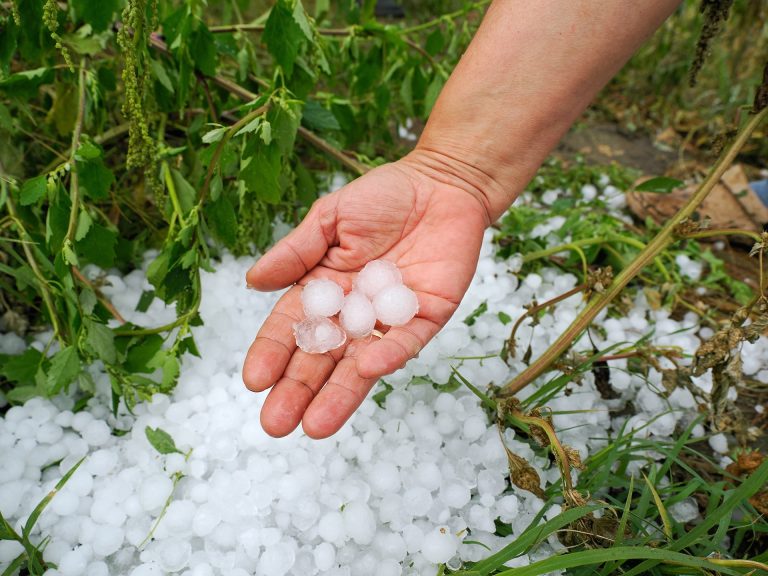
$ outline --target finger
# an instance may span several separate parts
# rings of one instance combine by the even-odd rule
[[[324,354],[310,354],[297,349],[293,355],[282,378],[273,386],[263,405],[260,418],[263,429],[272,436],[279,437],[287,435],[297,427],[306,409],[330,376],[343,354],[343,349],[338,349]]]
[[[299,225],[258,260],[254,266],[247,272],[246,279],[248,286],[264,291],[270,291],[283,288],[299,280],[323,258],[334,239],[334,210],[329,212],[327,202],[319,200]]]
[[[363,378],[357,373],[355,355],[346,355],[338,363],[328,382],[318,393],[306,409],[302,421],[302,426],[305,433],[312,438],[317,439],[327,438],[337,432],[361,404],[377,380]],[[348,347],[347,352],[354,346]]]
[[[243,381],[248,389],[255,392],[263,391],[273,385],[282,375],[296,348],[293,325],[300,320],[303,313],[300,298],[300,287],[294,287],[281,297],[259,331],[246,356],[243,367]]]
[[[409,359],[415,357],[419,352],[439,330],[441,326],[430,320],[423,318],[415,318],[403,326],[391,328],[381,339],[372,341],[360,353],[357,360],[357,371],[362,378],[375,380],[404,366]]]

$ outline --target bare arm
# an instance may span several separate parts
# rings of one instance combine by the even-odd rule
[[[405,326],[390,329],[381,339],[354,340],[328,354],[307,354],[296,347],[291,326],[303,316],[299,285],[289,289],[261,328],[244,361],[243,378],[247,388],[259,392],[271,389],[260,414],[264,430],[275,436],[287,435],[301,422],[306,434],[319,439],[335,433],[358,407],[379,377],[395,371],[422,349],[454,313],[474,274],[484,230],[514,201],[554,145],[600,89],[677,4],[677,0],[540,0],[525,3],[517,0],[495,0],[470,47],[449,80],[414,151],[402,160],[377,168],[339,190],[318,200],[302,223],[259,260],[247,274],[248,284],[260,290],[274,290],[320,277],[333,279],[349,290],[355,273],[371,260],[381,258],[394,262],[402,269],[404,282],[418,294],[420,313]]]
[[[492,3],[473,41],[454,71],[438,100],[412,159],[439,177],[452,176],[464,181],[484,202],[491,220],[497,219],[516,198],[552,149],[601,88],[611,79],[638,48],[679,5],[680,0],[548,0],[529,2],[497,0]]]

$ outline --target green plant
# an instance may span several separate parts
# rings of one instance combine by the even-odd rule
[[[62,476],[55,486],[35,507],[24,524],[19,534],[0,513],[0,540],[17,541],[23,548],[23,552],[11,562],[3,573],[3,576],[9,576],[19,571],[25,571],[33,576],[41,576],[51,566],[43,560],[43,551],[48,542],[47,537],[37,544],[33,544],[30,538],[32,531],[40,516],[50,502],[76,471],[86,458],[82,458]]]
[[[128,406],[174,387],[183,353],[198,354],[192,330],[200,322],[200,269],[208,269],[222,248],[245,254],[268,246],[275,218],[297,223],[317,196],[318,183],[339,169],[358,174],[403,150],[396,131],[407,118],[426,118],[455,61],[470,39],[480,11],[487,2],[463,1],[457,10],[414,25],[378,23],[373,15],[374,2],[315,3],[311,12],[298,0],[278,0],[251,18],[237,1],[209,7],[196,0],[73,1],[63,9],[54,1],[34,0],[4,5],[0,17],[0,312],[11,318],[24,318],[34,332],[51,325],[52,333],[42,353],[30,348],[22,357],[0,357],[1,385],[12,403],[75,388],[88,396],[96,387],[85,366],[101,361],[111,381],[115,409],[121,400]],[[164,326],[134,326],[100,291],[104,270],[133,270],[149,247],[160,251],[146,272],[154,288],[144,294],[136,309],[144,312],[155,297],[176,308],[177,319]],[[25,322],[10,324],[24,333]]]

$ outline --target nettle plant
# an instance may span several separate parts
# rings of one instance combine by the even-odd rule
[[[198,354],[191,329],[199,323],[200,273],[223,248],[245,254],[268,246],[274,221],[298,222],[316,197],[319,183],[339,169],[356,176],[403,148],[397,129],[409,119],[425,119],[455,62],[471,38],[486,2],[464,2],[459,9],[412,27],[376,20],[373,1],[314,2],[311,11],[299,0],[278,0],[254,18],[242,11],[250,4],[234,0],[210,5],[200,0],[113,0],[98,1],[16,0],[0,4],[0,309],[4,329],[26,335],[53,327],[44,349],[29,348],[20,356],[0,356],[0,374],[7,397],[13,402],[77,387],[88,397],[96,388],[88,366],[100,360],[111,380],[115,410],[122,399],[129,408],[138,400],[173,388],[179,373],[179,358],[185,353]],[[152,247],[159,251],[147,270],[153,289],[145,293],[137,308],[145,312],[155,297],[176,307],[177,320],[160,327],[135,326],[125,320],[100,290],[105,276],[83,273],[86,266],[125,272],[141,265],[144,252]]]

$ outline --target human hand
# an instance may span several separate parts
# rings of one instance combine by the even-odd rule
[[[284,294],[262,326],[248,352],[243,366],[243,380],[248,389],[257,393],[272,388],[262,407],[261,422],[266,432],[277,437],[289,434],[301,422],[306,435],[318,439],[335,434],[361,403],[379,378],[401,367],[424,347],[454,313],[474,274],[485,227],[490,223],[483,194],[460,178],[437,169],[416,152],[401,160],[375,169],[337,191],[317,200],[303,222],[256,262],[246,275],[248,286],[267,292],[297,283]],[[402,272],[404,284],[416,292],[419,302],[419,314],[404,326],[390,328],[382,338],[349,339],[344,346],[324,354],[309,354],[297,348],[292,326],[304,317],[300,298],[301,286],[316,278],[331,278],[349,292],[355,274],[370,260],[383,259],[395,262]]]

